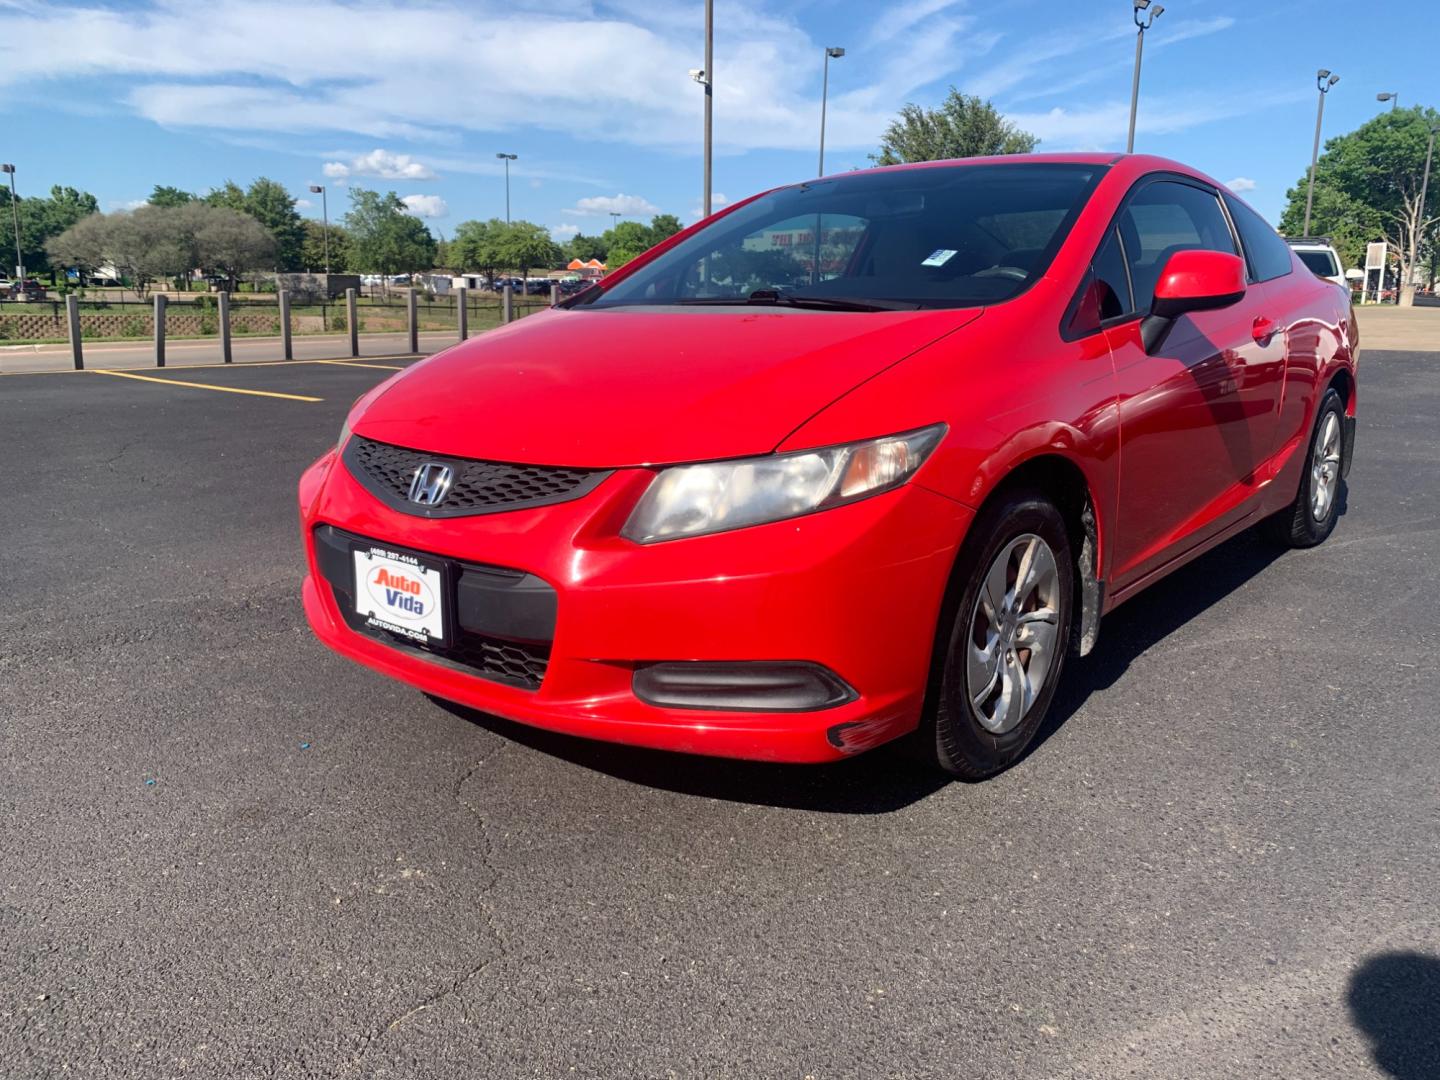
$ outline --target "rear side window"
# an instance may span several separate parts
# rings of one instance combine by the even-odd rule
[[[1252,282],[1263,282],[1286,275],[1293,270],[1290,247],[1260,216],[1243,203],[1227,196],[1226,202],[1248,257]]]
[[[1331,253],[1326,250],[1296,251],[1303,264],[1315,274],[1326,277],[1336,276],[1340,272]]]
[[[1237,254],[1233,237],[1215,194],[1180,182],[1160,181],[1148,186],[1134,196],[1120,216],[1119,228],[1130,273],[1135,309],[1144,311],[1150,308],[1158,279],[1171,254],[1185,250],[1209,250]]]

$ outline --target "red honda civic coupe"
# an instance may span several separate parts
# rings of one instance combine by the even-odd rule
[[[1286,546],[1319,544],[1333,529],[1354,440],[1357,335],[1348,296],[1310,272],[1252,208],[1195,169],[1155,157],[1076,154],[978,159],[859,171],[772,190],[696,224],[559,306],[445,350],[381,384],[355,402],[335,447],[305,471],[298,491],[309,567],[302,598],[313,631],[335,651],[441,698],[559,732],[670,750],[787,762],[831,761],[906,735],[945,771],[976,780],[1013,764],[1041,726],[1068,657],[1093,647],[1102,615],[1185,562],[1257,522]]]

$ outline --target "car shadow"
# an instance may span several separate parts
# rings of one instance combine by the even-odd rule
[[[1367,959],[1351,976],[1346,1000],[1354,1023],[1367,1035],[1375,1063],[1384,1074],[1397,1080],[1433,1080],[1440,1075],[1440,958],[1411,951],[1397,951],[1378,954]]]
[[[509,740],[569,762],[632,783],[704,798],[836,814],[885,814],[904,808],[948,785],[950,778],[916,761],[902,740],[854,758],[826,765],[790,765],[737,761],[631,747],[545,731],[428,695],[431,701],[450,713]],[[1218,601],[1248,583],[1285,552],[1250,529],[1223,544],[1149,588],[1104,619],[1096,648],[1087,658],[1071,660],[1047,720],[1018,765],[1036,752],[1093,694],[1113,686],[1137,656]],[[1345,513],[1345,486],[1341,484],[1340,513]]]

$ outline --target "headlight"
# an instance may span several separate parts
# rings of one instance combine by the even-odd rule
[[[794,517],[859,499],[902,484],[919,467],[944,434],[945,425],[939,424],[913,432],[813,451],[667,468],[656,476],[621,531],[623,536],[641,544],[735,529]]]
[[[350,436],[351,430],[347,420],[342,425],[336,445],[336,452],[339,453],[343,451],[344,447]]]

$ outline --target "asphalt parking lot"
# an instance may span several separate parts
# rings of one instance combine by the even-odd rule
[[[1246,533],[1114,613],[1093,656],[1073,666],[1048,736],[1020,766],[984,785],[938,784],[886,751],[829,768],[780,768],[668,756],[560,738],[436,703],[326,652],[303,624],[294,479],[334,438],[350,401],[403,362],[328,363],[0,376],[0,545],[5,555],[0,661],[0,1074],[9,1077],[1134,1077],[1440,1076],[1440,700],[1435,602],[1440,533],[1440,353],[1367,351],[1362,358],[1358,452],[1338,529],[1321,549],[1278,555]]]

